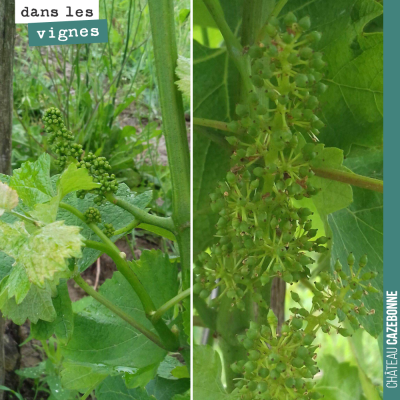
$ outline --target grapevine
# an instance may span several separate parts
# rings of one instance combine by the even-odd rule
[[[98,194],[94,201],[98,205],[102,204],[107,193],[116,193],[118,189],[118,183],[114,174],[110,174],[111,166],[105,157],[98,157],[91,153],[85,154],[80,144],[75,143],[73,133],[67,130],[59,109],[52,107],[45,111],[43,119],[45,126],[46,132],[50,133],[49,142],[52,146],[52,149],[58,156],[56,163],[62,170],[70,161],[77,160],[79,168],[86,168],[93,178],[94,182],[102,184],[99,188],[91,191],[91,193]],[[88,191],[80,191],[76,194],[79,198],[84,199]]]
[[[197,280],[193,290],[206,299],[211,289],[224,284],[225,289],[219,298],[225,295],[232,299],[232,305],[244,310],[243,295],[250,290],[257,291],[276,276],[282,277],[289,284],[310,276],[309,265],[315,261],[304,252],[315,251],[319,253],[327,252],[328,237],[314,239],[317,234],[310,219],[312,212],[307,208],[296,206],[295,200],[313,196],[320,191],[307,181],[313,174],[311,168],[312,162],[324,148],[317,140],[318,129],[324,125],[316,115],[319,104],[316,94],[327,89],[323,83],[321,70],[325,65],[321,53],[315,52],[309,46],[320,38],[319,32],[306,32],[311,25],[308,16],[298,22],[291,12],[285,19],[287,28],[281,34],[278,22],[274,17],[266,27],[267,34],[261,45],[254,45],[248,51],[251,58],[253,90],[249,94],[247,104],[237,104],[236,111],[240,119],[229,124],[229,129],[238,133],[234,136],[226,138],[234,148],[231,170],[226,174],[226,181],[220,183],[216,192],[210,195],[212,211],[219,212],[220,217],[217,224],[219,243],[212,248],[211,255],[204,253],[198,258],[203,267],[196,268]],[[265,305],[260,296],[259,303]],[[308,143],[303,137],[311,138]]]
[[[230,169],[214,193],[210,194],[212,212],[220,213],[216,228],[217,243],[198,257],[194,270],[195,280],[193,292],[206,300],[216,288],[218,295],[210,301],[210,306],[218,310],[224,297],[228,298],[232,309],[246,310],[245,296],[250,293],[257,306],[268,310],[269,306],[262,295],[264,288],[277,276],[289,284],[311,279],[310,267],[315,261],[311,254],[323,254],[329,251],[331,238],[319,235],[313,226],[311,210],[298,204],[300,200],[317,195],[321,189],[312,185],[313,167],[317,161],[323,161],[324,145],[318,141],[319,131],[324,125],[317,115],[320,107],[318,96],[326,91],[327,87],[322,81],[326,64],[321,53],[312,48],[321,39],[321,33],[312,30],[309,16],[298,20],[291,11],[281,21],[272,16],[263,29],[258,43],[243,49],[248,56],[251,73],[248,80],[251,88],[247,93],[246,100],[235,106],[238,119],[228,123],[226,129],[234,134],[225,138],[233,149]],[[246,350],[248,359],[234,362],[230,367],[238,377],[233,394],[244,400],[318,399],[324,397],[314,388],[315,384],[311,379],[320,371],[316,362],[318,344],[314,343],[318,330],[328,333],[334,331],[346,338],[361,326],[357,317],[374,314],[375,310],[368,310],[362,301],[363,297],[379,291],[367,282],[377,276],[372,272],[361,273],[367,262],[367,256],[362,256],[356,268],[354,256],[350,254],[348,258],[350,274],[345,274],[338,259],[333,276],[326,272],[320,273],[320,280],[311,283],[313,297],[311,309],[305,309],[297,292],[291,292],[292,299],[300,306],[291,309],[292,314],[278,333],[276,317],[270,309],[267,324],[261,325],[253,320],[245,333],[237,336],[238,341]],[[332,324],[338,318],[339,325]]]

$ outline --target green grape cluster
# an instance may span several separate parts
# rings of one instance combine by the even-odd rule
[[[81,145],[74,142],[74,138],[71,132],[66,129],[60,110],[56,108],[52,107],[45,111],[43,119],[45,126],[46,132],[51,133],[49,140],[53,150],[58,156],[56,163],[61,169],[65,169],[69,160],[77,160],[79,168],[86,168],[93,178],[94,182],[102,184],[99,188],[89,192],[97,195],[94,200],[95,204],[100,205],[102,204],[107,193],[116,193],[118,189],[118,183],[114,174],[110,174],[111,166],[105,157],[99,157],[90,152],[86,155],[83,155],[84,152]],[[84,191],[77,191],[78,198],[84,199],[88,192]]]
[[[219,213],[216,236],[220,242],[211,247],[211,253],[202,253],[196,263],[194,292],[205,299],[215,287],[221,286],[220,296],[212,302],[215,306],[225,294],[232,301],[232,305],[244,310],[243,296],[247,291],[256,292],[256,301],[261,305],[266,305],[257,291],[273,277],[278,276],[291,283],[310,276],[309,266],[315,261],[306,254],[311,251],[322,253],[328,251],[329,237],[317,237],[317,230],[313,229],[311,220],[312,212],[307,208],[296,206],[296,201],[317,195],[320,190],[311,184],[313,161],[322,153],[324,145],[317,142],[318,131],[324,124],[316,115],[319,105],[317,94],[325,91],[326,87],[321,81],[325,64],[320,53],[309,47],[320,40],[321,35],[317,32],[307,32],[310,27],[310,20],[307,16],[298,22],[294,14],[290,13],[284,18],[285,26],[282,30],[277,19],[272,18],[264,30],[264,40],[248,49],[253,88],[248,95],[247,103],[237,105],[236,112],[240,119],[228,124],[228,129],[237,133],[227,139],[234,149],[231,159],[232,167],[215,192],[210,195],[212,211]]]
[[[111,223],[107,223],[103,225],[105,226],[104,227],[103,232],[106,236],[110,238],[115,235],[115,229]]]
[[[248,358],[234,363],[230,366],[235,373],[242,374],[243,378],[237,381],[235,392],[241,400],[275,400],[291,398],[297,400],[306,400],[319,399],[323,397],[315,388],[315,383],[311,380],[319,371],[316,361],[318,345],[314,344],[316,334],[320,328],[325,334],[334,331],[345,337],[352,336],[352,331],[361,327],[356,316],[373,314],[375,310],[367,310],[361,301],[362,297],[377,290],[368,281],[376,277],[374,272],[361,273],[367,262],[366,255],[360,259],[358,270],[354,271],[354,256],[350,254],[348,260],[350,275],[344,274],[340,261],[335,264],[335,278],[327,273],[322,273],[320,281],[314,283],[312,306],[309,310],[302,306],[300,297],[297,293],[291,292],[292,299],[300,305],[291,309],[293,315],[282,326],[280,336],[276,332],[277,320],[272,311],[268,314],[268,325],[261,326],[253,321],[244,335],[239,335],[238,340],[246,349]],[[350,322],[352,329],[341,327],[345,321]],[[334,324],[334,320],[339,320],[339,325]]]
[[[67,163],[69,157],[71,157],[78,160],[83,154],[83,150],[81,145],[74,143],[74,137],[70,131],[68,131],[65,125],[59,109],[52,107],[45,111],[43,119],[45,126],[46,132],[51,133],[49,140],[53,151],[59,156],[55,163],[62,169],[64,169]]]
[[[102,218],[101,217],[100,211],[96,208],[92,207],[89,207],[87,211],[86,211],[84,215],[87,223],[101,223]]]
[[[92,190],[91,193],[98,194],[94,200],[94,202],[99,206],[103,201],[104,197],[106,193],[116,193],[118,189],[118,183],[114,174],[110,174],[111,166],[105,157],[96,157],[93,153],[89,152],[77,165],[81,168],[86,168],[91,176],[93,176],[93,181],[102,185],[97,189]],[[83,191],[79,191],[77,194],[78,197],[84,199],[87,193],[88,192]]]

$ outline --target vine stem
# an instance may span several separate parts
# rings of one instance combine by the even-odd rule
[[[148,0],[156,70],[162,116],[162,127],[166,143],[172,188],[172,218],[175,230],[174,231],[180,251],[183,283],[185,289],[189,285],[190,265],[190,209],[191,205],[190,188],[190,156],[182,96],[176,84],[178,78],[176,74],[178,55],[175,32],[174,0]]]
[[[106,298],[95,290],[79,275],[78,275],[73,278],[76,283],[89,295],[109,309],[144,335],[149,339],[160,347],[165,349],[159,337],[122,310],[111,302]]]
[[[375,191],[383,194],[383,181],[368,177],[363,176],[349,172],[339,170],[331,168],[312,168],[316,176],[341,182],[346,183],[363,188]]]
[[[280,13],[283,8],[286,4],[288,0],[279,0],[279,1],[274,8],[273,13],[272,11],[271,16],[277,17]]]
[[[176,296],[167,302],[158,309],[152,317],[153,322],[155,322],[159,320],[169,309],[177,304],[187,297],[190,296],[191,290],[192,289],[188,288],[180,293]]]
[[[140,225],[140,221],[133,220],[131,223],[120,229],[115,231],[114,235],[116,236],[119,235],[124,234],[129,232],[129,233],[139,225]]]
[[[126,260],[126,255],[120,252],[118,248],[102,231],[95,223],[87,223],[84,215],[80,211],[66,203],[61,202],[60,207],[70,212],[88,225],[89,228],[102,240],[104,247],[102,247],[115,263],[118,269],[128,282],[139,297],[146,315],[153,325],[159,334],[167,350],[176,351],[179,347],[179,343],[178,339],[165,323],[162,319],[152,323],[151,317],[157,311],[152,300],[137,276]],[[97,242],[91,242],[92,244]]]
[[[349,184],[358,187],[378,192],[383,194],[383,181],[376,179],[360,175],[350,172],[342,171],[337,169],[331,168],[312,168],[313,172],[319,177],[336,181]],[[195,117],[193,121],[195,125],[217,129],[234,133],[228,129],[227,124],[224,122],[205,119]]]
[[[126,201],[116,197],[111,193],[107,193],[106,197],[111,203],[116,205],[124,209],[132,214],[136,218],[141,222],[160,227],[168,230],[174,233],[175,229],[172,219],[169,217],[161,217],[154,215],[150,214],[146,211],[138,207],[131,204]]]
[[[220,31],[225,41],[226,46],[230,55],[234,62],[241,76],[244,89],[248,94],[253,88],[250,78],[250,67],[248,58],[243,48],[227,23],[221,6],[219,0],[203,0]]]
[[[203,118],[193,118],[193,124],[196,125],[211,128],[216,129],[227,132],[231,132],[228,127],[228,124],[224,122],[220,121],[216,121]]]
[[[18,218],[30,223],[34,224],[34,225],[39,227],[43,225],[44,224],[40,222],[24,215],[14,211],[10,211],[10,214],[17,217]]]

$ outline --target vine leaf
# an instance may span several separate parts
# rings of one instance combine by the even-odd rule
[[[333,266],[337,259],[341,260],[346,272],[349,273],[346,260],[349,252],[353,252],[357,260],[366,253],[369,261],[364,271],[378,271],[378,276],[371,282],[373,286],[383,291],[383,194],[353,187],[354,201],[349,207],[328,216],[328,222],[333,234],[333,240],[331,264]],[[383,155],[381,150],[369,150],[356,148],[345,161],[345,165],[349,167],[355,172],[367,176],[378,178],[382,178],[382,167]],[[365,317],[359,317],[363,326],[372,336],[377,337],[382,330],[383,306],[383,296],[382,292],[377,294],[370,294],[363,300],[366,308],[375,310],[375,314]]]
[[[333,400],[359,400],[364,399],[362,388],[359,376],[358,368],[347,363],[339,363],[335,357],[331,355],[327,355],[322,358],[319,364],[320,367],[323,372],[323,376],[318,382],[316,387],[319,393],[323,394],[326,399]]]
[[[195,40],[194,44],[193,79],[196,84],[193,89],[193,110],[195,117],[212,119],[222,121],[230,121],[234,114],[234,106],[239,98],[239,75],[232,63],[225,49],[211,49],[201,45]],[[230,164],[230,152],[228,148],[222,147],[207,137],[208,129],[195,127],[194,146],[196,152],[193,162],[193,201],[194,223],[194,252],[195,256],[213,242],[214,228],[218,217],[211,212],[209,194],[213,192],[219,181],[224,178]]]
[[[71,339],[73,332],[73,313],[71,300],[69,296],[67,282],[66,280],[62,280],[57,287],[57,296],[52,299],[53,305],[58,316],[51,322],[39,320],[37,324],[31,324],[31,331],[34,338],[38,340],[48,340],[54,333],[57,337],[58,341],[62,344],[66,344]]]
[[[339,210],[347,207],[353,202],[353,196],[352,187],[348,184],[343,183],[321,178],[314,176],[310,181],[310,183],[321,190],[317,195],[312,197],[313,201],[322,217]],[[324,147],[322,151],[319,152],[317,157],[311,162],[312,167],[317,168],[330,168],[349,171],[343,165],[343,150],[336,148],[329,148]]]
[[[8,281],[8,298],[15,297],[16,304],[20,304],[24,299],[28,293],[30,289],[31,285],[27,274],[23,265],[18,262],[12,269]]]
[[[194,346],[194,364],[193,369],[194,373],[193,380],[193,390],[197,397],[203,400],[217,400],[230,399],[233,397],[226,393],[221,381],[222,367],[220,358],[217,352],[216,352],[209,346]]]
[[[132,214],[108,202],[98,207],[103,224],[111,223],[116,230],[123,228],[133,219]],[[120,184],[116,196],[122,198],[126,201],[144,210],[152,199],[152,191],[148,191],[137,195],[131,192],[129,188],[124,184]],[[57,220],[62,220],[67,225],[79,226],[81,229],[81,233],[86,239],[99,241],[99,239],[87,225],[74,215],[65,210],[60,208],[57,214]],[[88,194],[83,200],[76,197],[75,193],[70,193],[65,197],[63,201],[79,210],[81,213],[85,213],[87,209],[93,205],[93,201],[96,196],[92,194]],[[83,257],[78,260],[79,271],[82,272],[95,262],[100,255],[99,251],[87,248],[83,248]],[[114,242],[124,235],[115,236],[110,239]]]
[[[67,264],[67,260],[72,257],[78,258],[82,256],[81,250],[83,237],[80,234],[80,228],[75,226],[70,226],[64,225],[63,221],[58,221],[43,227],[30,234],[25,230],[23,223],[19,222],[10,225],[0,221],[0,248],[7,254],[15,259],[16,263],[23,267],[30,282],[43,289],[47,280],[51,281],[56,280],[63,276],[67,277],[69,273]]]
[[[3,215],[5,211],[10,211],[14,209],[18,204],[18,195],[16,191],[12,189],[7,185],[0,182],[0,216],[2,216]]]
[[[124,381],[121,377],[115,376],[117,377],[108,377],[99,387],[96,391],[96,398],[99,400],[120,400],[121,398],[129,400],[155,400],[155,398],[147,393],[145,389],[138,388],[136,389],[128,389],[125,385]]]
[[[7,285],[8,277],[5,277],[1,283],[0,288],[0,308],[5,316],[13,321],[16,325],[22,325],[28,319],[33,323],[37,323],[39,319],[51,322],[56,318],[56,313],[52,301],[52,291],[50,286],[48,283],[44,289],[32,284],[29,290],[23,301],[19,304],[17,304],[14,297],[9,298]]]
[[[84,392],[89,389],[93,389],[103,381],[108,375],[112,373],[112,368],[108,368],[104,365],[95,365],[87,363],[78,363],[74,362],[72,363],[67,361],[63,363],[63,369],[61,372],[61,382],[64,387],[69,390],[77,390],[81,392]]]
[[[160,307],[172,298],[178,294],[179,285],[177,268],[169,261],[168,255],[158,250],[152,250],[148,251],[144,251],[141,255],[140,260],[131,262],[132,268],[142,283],[150,297],[152,298],[156,308]],[[165,313],[163,317],[166,318],[171,318],[173,313],[173,308]]]
[[[57,183],[59,194],[61,199],[65,197],[69,193],[81,190],[86,190],[88,191],[96,188],[100,186],[100,184],[94,182],[92,177],[89,174],[87,168],[80,168],[78,169],[76,164],[71,163],[68,167],[62,174],[59,179]]]
[[[34,162],[25,162],[20,169],[14,170],[13,175],[10,180],[10,186],[17,191],[18,195],[27,207],[32,208],[37,204],[49,201],[54,197],[55,193],[50,180],[50,156],[47,154],[43,154]]]
[[[94,189],[100,185],[97,183],[93,182],[93,179],[85,168],[77,168],[76,164],[71,163],[61,176],[57,176],[52,179],[58,178],[56,183],[57,191],[57,195],[48,202],[40,204],[36,204],[34,211],[30,212],[30,214],[33,218],[46,223],[50,223],[56,220],[59,205],[63,198],[70,193],[81,190],[85,190],[88,191]]]
[[[74,334],[67,346],[63,350],[63,354],[69,362],[78,363],[102,364],[122,372],[127,368],[139,369],[160,363],[167,353],[98,302],[92,302],[74,316]],[[178,293],[177,272],[176,267],[170,263],[168,257],[160,251],[145,251],[138,263],[132,264],[132,267],[151,297],[156,306],[159,307]],[[101,287],[99,291],[106,298],[147,328],[154,332],[154,328],[147,318],[138,297],[124,277],[117,271],[111,279],[106,281]],[[171,318],[172,314],[166,312],[165,318]]]
[[[132,389],[140,387],[143,388],[156,376],[160,363],[156,363],[139,369],[133,373],[126,373],[124,379],[125,377],[125,383],[127,387]]]
[[[351,145],[378,146],[382,145],[383,105],[383,36],[381,32],[364,35],[365,26],[374,19],[382,15],[383,9],[382,5],[373,0],[339,0],[332,2],[321,0],[310,1],[306,3],[302,0],[294,0],[287,3],[282,12],[294,11],[299,18],[307,15],[311,17],[314,28],[322,33],[322,38],[318,45],[318,50],[324,52],[324,58],[328,64],[328,70],[325,79],[328,89],[320,98],[322,117],[327,127],[321,130],[321,140],[327,145],[344,149],[347,154]]]
[[[149,383],[146,387],[148,394],[154,396],[158,400],[165,400],[176,399],[174,397],[186,392],[190,387],[190,380],[186,379],[170,380],[158,376]],[[176,397],[178,400],[180,397]]]

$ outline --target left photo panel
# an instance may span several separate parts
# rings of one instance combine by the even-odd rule
[[[0,0],[0,400],[118,400],[123,398],[146,400],[190,400],[190,337],[191,305],[190,269],[191,261],[190,216],[191,192],[190,182],[191,0],[34,0]]]

